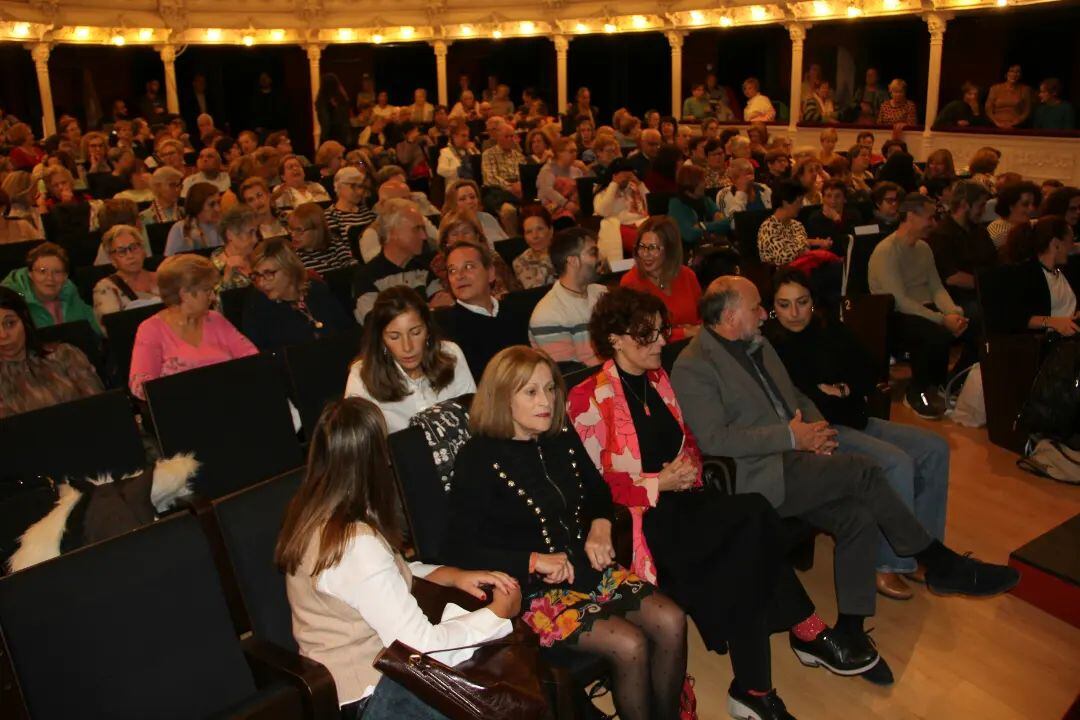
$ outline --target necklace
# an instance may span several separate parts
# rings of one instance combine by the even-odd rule
[[[633,391],[628,382],[623,385],[630,393],[642,406],[645,413],[646,417],[651,417],[651,411],[644,398],[647,398],[648,380],[647,372],[643,376],[643,391],[642,396],[639,397],[636,392]]]

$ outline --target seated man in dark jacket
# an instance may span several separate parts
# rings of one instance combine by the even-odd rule
[[[508,299],[502,304],[491,294],[494,277],[493,257],[486,246],[469,242],[460,242],[449,251],[446,261],[448,281],[456,302],[453,306],[437,313],[437,321],[447,336],[461,347],[474,378],[479,379],[491,358],[502,349],[513,345],[528,344],[528,315],[516,313],[512,309],[513,299]]]
[[[980,221],[990,194],[983,184],[972,181],[960,181],[954,185],[949,205],[949,213],[930,234],[927,241],[932,250],[938,273],[950,295],[965,311],[966,317],[973,318],[977,310],[977,300],[975,287],[975,276],[979,269],[997,264],[997,251],[985,228]]]

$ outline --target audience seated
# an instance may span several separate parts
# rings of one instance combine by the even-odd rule
[[[811,213],[805,224],[806,233],[812,237],[832,240],[832,246],[838,254],[843,254],[848,235],[854,227],[861,224],[859,213],[847,205],[847,192],[845,180],[833,178],[823,183],[821,207]]]
[[[66,343],[42,343],[30,309],[21,294],[4,285],[0,290],[0,418],[47,407],[102,392],[103,386],[91,363],[80,350]]]
[[[181,191],[181,197],[185,197],[192,186],[197,183],[209,183],[215,186],[219,192],[224,193],[230,190],[231,182],[229,175],[222,171],[222,161],[217,149],[208,146],[199,151],[196,162],[196,172],[188,176],[184,179]]]
[[[899,209],[904,190],[898,185],[888,181],[882,181],[874,184],[871,200],[874,206],[873,218],[879,229],[879,234],[887,235],[893,232],[899,224]]]
[[[1002,251],[1006,261],[1019,265],[1013,276],[1014,290],[1007,302],[1004,298],[995,299],[994,305],[1005,311],[995,319],[991,329],[1009,332],[1021,332],[1025,330],[1039,330],[1056,333],[1064,337],[1071,337],[1080,332],[1077,297],[1080,286],[1076,273],[1067,272],[1069,254],[1075,240],[1074,232],[1062,216],[1048,215],[1031,224],[1021,224],[1012,230]],[[992,318],[986,318],[989,326]]]
[[[389,433],[406,428],[413,415],[442,401],[474,392],[476,388],[464,354],[457,344],[442,339],[432,321],[431,313],[423,297],[414,290],[398,283],[379,293],[364,327],[364,335],[359,356],[350,368],[345,391],[346,397],[359,396],[375,403],[383,413]]]
[[[738,470],[737,493],[762,493],[783,517],[798,517],[835,535],[837,542],[834,557],[839,616],[835,630],[855,643],[870,644],[862,623],[875,612],[875,561],[879,540],[873,526],[881,527],[898,557],[913,557],[926,567],[927,588],[938,594],[994,595],[1009,590],[1020,579],[1017,571],[958,555],[928,534],[891,488],[882,469],[870,459],[857,454],[836,455],[837,435],[813,403],[795,387],[771,344],[761,336],[760,327],[766,316],[757,289],[745,278],[724,275],[709,286],[702,303],[702,317],[706,328],[685,348],[673,366],[672,382],[689,428],[704,453],[734,457]],[[865,674],[873,682],[890,685],[893,676],[883,658]]]
[[[377,230],[381,247],[380,253],[358,270],[353,282],[353,295],[356,299],[355,317],[357,322],[363,324],[379,293],[387,288],[402,285],[419,290],[433,306],[447,305],[452,302],[441,282],[419,257],[424,250],[427,231],[424,218],[411,200],[390,199],[380,202],[380,216]]]
[[[480,189],[475,180],[467,179],[460,179],[452,182],[446,187],[444,204],[442,208],[442,214],[446,215],[461,208],[474,214],[482,229],[485,240],[493,247],[493,243],[507,238],[508,236],[499,222],[493,215],[483,210],[480,203]]]
[[[550,254],[553,231],[551,216],[545,208],[537,203],[522,208],[520,215],[524,239],[528,247],[511,263],[516,278],[524,289],[551,285],[557,278]]]
[[[891,126],[898,125],[910,126],[917,124],[916,109],[915,102],[906,98],[907,84],[904,80],[897,78],[889,83],[888,88],[889,98],[882,102],[878,110],[877,119],[878,124]]]
[[[136,398],[145,399],[144,385],[149,381],[189,370],[256,354],[258,349],[220,314],[210,309],[215,297],[214,289],[220,281],[220,274],[209,259],[193,254],[183,254],[165,259],[157,271],[158,285],[165,308],[142,323],[136,333],[130,366],[129,389]]]
[[[70,263],[68,254],[60,245],[45,241],[28,252],[25,267],[10,271],[0,284],[17,292],[25,301],[29,309],[29,314],[37,328],[41,328],[85,319],[94,331],[100,335],[101,330],[92,308],[81,298],[75,285],[70,279]]]
[[[489,212],[499,217],[504,228],[516,234],[516,209],[522,200],[522,188],[520,180],[520,165],[525,164],[525,157],[517,146],[517,142],[513,127],[505,122],[497,127],[492,135],[496,143],[482,152],[483,207]]]
[[[97,282],[93,290],[93,311],[100,327],[104,328],[101,318],[106,314],[161,302],[156,273],[144,268],[146,253],[137,228],[124,224],[112,226],[103,236],[102,245],[116,271]]]
[[[215,289],[217,293],[236,288],[247,287],[252,284],[251,274],[253,267],[251,256],[258,241],[258,228],[254,212],[245,205],[236,205],[225,212],[220,223],[220,232],[224,240],[224,245],[214,250],[210,256],[211,261],[220,274],[220,280]]]
[[[606,287],[593,282],[597,277],[600,260],[595,237],[585,228],[576,227],[560,231],[555,235],[551,249],[551,258],[559,278],[536,306],[529,321],[529,340],[532,346],[544,351],[557,362],[578,362],[588,367],[599,363],[590,342],[587,326],[597,299],[606,291]]]
[[[364,203],[364,177],[362,172],[354,167],[347,166],[339,169],[333,177],[333,185],[336,196],[335,203],[325,210],[325,220],[333,241],[337,241],[348,247],[347,243],[350,229],[355,226],[368,227],[375,219],[375,215]]]
[[[1053,78],[1049,78],[1040,83],[1037,96],[1039,102],[1034,110],[1032,120],[1032,127],[1036,129],[1063,130],[1071,130],[1076,128],[1076,119],[1075,110],[1072,103],[1061,99],[1062,86],[1060,80]]]
[[[497,354],[485,372],[470,411],[471,438],[457,454],[450,498],[450,524],[444,544],[447,559],[467,568],[491,567],[515,578],[522,589],[525,624],[535,632],[542,646],[562,645],[601,655],[611,663],[614,706],[622,718],[678,717],[686,667],[686,619],[681,609],[646,581],[614,563],[611,495],[594,466],[588,461],[577,433],[565,431],[566,392],[554,362],[544,353],[516,345]]]
[[[702,458],[660,361],[667,331],[665,307],[655,298],[621,287],[601,297],[589,326],[593,342],[605,362],[599,372],[570,390],[566,411],[589,456],[609,486],[614,502],[627,506],[642,521],[634,527],[632,571],[670,594],[694,619],[709,650],[730,649],[735,678],[729,690],[729,710],[737,717],[782,717],[783,705],[772,688],[768,640],[770,630],[788,627],[808,643],[810,655],[844,673],[858,673],[878,662],[877,652],[865,642],[860,649],[845,642],[842,656],[836,652],[835,633],[822,622],[776,542],[783,534],[776,512],[760,495],[727,496],[702,484]],[[735,579],[753,574],[765,582],[747,585]],[[686,552],[687,547],[697,548],[691,561]],[[767,592],[769,600],[754,594]]]
[[[320,274],[329,271],[353,266],[357,264],[346,240],[335,238],[330,231],[322,207],[313,203],[306,203],[297,207],[290,213],[286,222],[291,246],[305,267],[310,271]]]
[[[183,219],[174,223],[168,234],[164,254],[168,256],[200,249],[220,247],[223,243],[218,226],[221,219],[221,195],[214,185],[207,183],[197,183],[189,191],[185,200]]]
[[[495,294],[495,266],[492,253],[484,244],[464,239],[452,244],[447,254],[446,268],[449,288],[455,299],[455,304],[439,315],[440,327],[456,342],[463,352],[473,377],[479,377],[493,356],[505,347],[528,343],[527,329],[524,318],[514,314]]]
[[[9,158],[13,169],[31,171],[36,166],[44,161],[45,153],[36,142],[32,129],[26,123],[17,123],[7,129],[7,142],[11,147]]]
[[[963,308],[954,301],[940,279],[931,249],[925,240],[931,229],[934,206],[933,200],[913,192],[905,198],[899,209],[901,221],[897,229],[878,244],[871,255],[868,272],[869,288],[873,294],[891,294],[896,304],[890,327],[899,346],[910,352],[912,375],[904,401],[919,416],[931,419],[941,418],[947,408],[941,389],[949,378],[949,348],[956,338],[964,344],[964,350],[956,364],[957,373],[977,360],[977,330],[972,328]]]
[[[450,249],[459,242],[471,242],[484,245],[492,252],[494,275],[493,290],[495,297],[502,299],[507,293],[522,289],[512,271],[500,255],[494,253],[494,244],[485,238],[484,232],[472,211],[463,206],[459,209],[447,212],[441,219],[437,242],[437,252],[431,259],[429,268],[444,288],[449,286],[446,265],[447,256]]]
[[[684,121],[689,120],[702,121],[710,112],[710,104],[706,94],[705,83],[695,83],[692,87],[691,96],[685,99],[682,106],[682,118]]]
[[[827,249],[832,247],[832,241],[827,238],[808,238],[806,229],[796,218],[803,205],[804,187],[798,182],[791,180],[780,184],[774,197],[775,208],[772,215],[763,222],[758,231],[757,243],[761,261],[775,265],[786,265],[805,255],[813,248]],[[825,259],[820,257],[816,262],[809,264],[816,268]]]
[[[470,138],[468,124],[459,121],[451,124],[449,132],[449,142],[439,153],[436,173],[450,183],[458,179],[479,180],[473,176],[473,167],[470,157],[479,153],[474,142]]]
[[[944,537],[950,449],[944,439],[937,434],[912,426],[885,421],[869,415],[867,398],[876,392],[876,377],[870,359],[849,329],[816,311],[808,277],[798,271],[787,268],[779,271],[774,279],[774,318],[765,325],[765,331],[797,389],[818,408],[826,421],[837,430],[838,452],[858,452],[873,458],[881,467],[890,486],[927,531],[939,541]],[[908,599],[914,595],[902,576],[925,582],[914,558],[901,558],[895,553],[885,537],[881,535],[877,557],[877,588],[879,593],[893,599]]]
[[[947,130],[953,128],[976,127],[986,127],[992,124],[987,117],[980,102],[980,90],[978,86],[970,82],[964,82],[961,88],[960,98],[949,102],[941,110],[933,123],[933,130]]]
[[[640,226],[634,255],[636,264],[620,279],[620,286],[657,297],[665,305],[667,318],[671,325],[671,340],[679,340],[696,335],[700,328],[700,318],[697,307],[702,293],[697,278],[691,269],[683,264],[683,247],[678,226],[672,219],[664,216],[654,216]]]
[[[750,210],[766,210],[772,208],[772,188],[768,185],[755,182],[755,173],[753,165],[748,159],[736,158],[729,163],[727,174],[730,183],[717,193],[716,204],[724,217],[731,218],[735,213]],[[788,162],[785,154],[785,168]]]
[[[272,238],[288,237],[289,233],[287,228],[277,216],[271,203],[269,186],[263,178],[254,175],[243,181],[239,189],[240,201],[253,211],[258,227],[258,233],[260,241]]]
[[[318,339],[353,327],[353,323],[323,282],[310,278],[307,270],[297,255],[282,238],[261,242],[252,253],[250,279],[259,291],[248,294],[243,313],[242,328],[245,335],[262,351],[273,350]]]
[[[646,129],[641,132],[637,145],[638,149],[626,157],[638,179],[643,180],[649,174],[651,166],[663,143],[662,136],[658,130]]]
[[[614,220],[618,225],[621,245],[625,252],[631,252],[636,240],[637,228],[649,215],[646,197],[649,191],[635,171],[630,159],[615,158],[608,167],[608,175],[610,182],[598,193],[594,196],[594,212],[602,218]]]
[[[768,97],[760,93],[760,84],[757,78],[751,77],[743,82],[742,89],[747,100],[743,113],[743,120],[747,122],[771,122],[777,119],[776,111]]]
[[[577,146],[573,138],[561,138],[554,144],[552,157],[542,166],[537,178],[537,189],[539,199],[551,215],[555,224],[560,226],[564,223],[572,225],[580,209],[576,180],[588,173],[584,163],[577,159]]]
[[[684,164],[679,167],[676,174],[678,193],[669,200],[667,211],[668,216],[677,223],[682,242],[692,248],[711,237],[727,232],[730,226],[712,197],[705,197],[705,171],[697,166]]]
[[[36,207],[39,200],[37,185],[28,171],[13,171],[5,175],[0,183],[0,244],[44,239],[44,231],[40,215]]]
[[[285,578],[294,634],[301,653],[326,667],[334,678],[342,718],[382,720],[399,717],[434,720],[445,717],[372,666],[378,652],[396,640],[419,652],[441,651],[437,660],[452,666],[472,656],[472,645],[504,637],[512,631],[511,621],[521,610],[521,587],[511,575],[496,571],[465,571],[452,567],[405,562],[404,529],[397,525],[396,499],[386,438],[386,427],[376,406],[364,399],[348,398],[332,402],[323,412],[314,432],[303,482],[287,509],[274,557]],[[486,607],[434,624],[429,621],[410,592],[414,576],[448,587],[456,587],[480,599],[491,597]]]
[[[1007,184],[998,192],[994,210],[999,217],[989,224],[986,230],[997,249],[1004,245],[1010,231],[1018,225],[1029,223],[1033,214],[1037,207],[1038,200],[1041,196],[1038,186],[1031,182],[1021,181]]]
[[[1073,230],[1075,235],[1080,229],[1078,225],[1080,221],[1080,189],[1073,187],[1062,187],[1051,192],[1043,202],[1038,211],[1039,217],[1050,215],[1060,215]]]
[[[279,209],[291,209],[305,203],[329,202],[330,198],[325,188],[319,183],[306,180],[304,165],[298,155],[288,154],[281,159],[281,177],[282,183],[273,189],[273,202],[275,207]]]
[[[803,122],[814,124],[839,123],[839,110],[834,103],[831,85],[827,80],[823,80],[809,96],[803,99],[801,116]]]
[[[1004,129],[1014,128],[1024,124],[1031,114],[1033,107],[1033,95],[1030,87],[1020,82],[1022,75],[1020,65],[1015,64],[1008,67],[1005,81],[991,86],[986,101],[986,114],[996,127]]]
[[[966,317],[973,317],[977,305],[977,298],[975,281],[978,270],[997,265],[998,253],[984,226],[980,222],[989,194],[981,184],[970,181],[959,181],[953,185],[948,208],[950,213],[940,220],[926,239],[932,251],[938,274],[951,298],[964,309]]]
[[[180,194],[182,188],[183,174],[174,168],[170,167],[160,167],[153,171],[150,186],[155,198],[148,207],[140,213],[139,218],[143,225],[148,225],[158,223],[173,223],[184,218],[184,205],[179,202]]]

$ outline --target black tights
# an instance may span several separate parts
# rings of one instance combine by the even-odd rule
[[[612,667],[613,699],[619,717],[623,720],[671,720],[678,718],[680,697],[687,664],[686,618],[682,610],[663,594],[655,593],[643,601],[639,609],[620,617],[613,617],[595,622],[591,629],[579,637],[578,646],[581,650],[598,654],[606,658]]]

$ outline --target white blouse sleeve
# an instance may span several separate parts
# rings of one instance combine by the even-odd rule
[[[476,385],[471,373],[466,359],[461,349],[456,343],[449,341],[443,341],[443,348],[451,353],[456,359],[454,378],[449,385],[439,394],[443,398],[454,398],[462,395],[476,393]]]
[[[512,629],[511,621],[499,617],[486,607],[434,625],[429,622],[413,596],[389,549],[373,535],[359,535],[350,540],[339,563],[320,574],[316,584],[317,589],[342,601],[357,611],[378,635],[385,647],[397,640],[422,652],[472,645],[506,636]],[[473,649],[438,654],[436,659],[452,666],[470,657]]]

